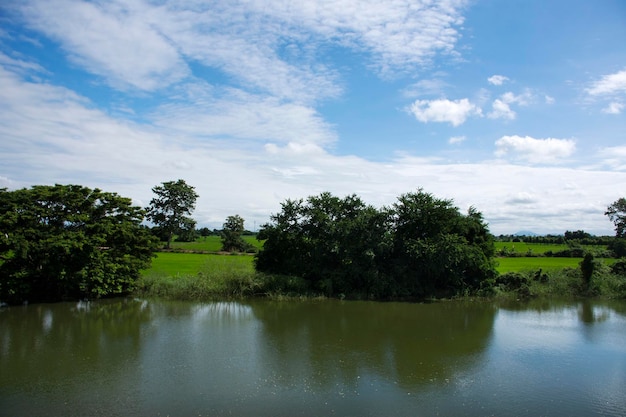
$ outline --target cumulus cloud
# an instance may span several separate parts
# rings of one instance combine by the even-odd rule
[[[409,112],[413,114],[417,120],[425,123],[430,122],[449,122],[454,126],[458,126],[464,123],[469,116],[481,114],[481,109],[472,103],[466,98],[458,100],[439,99],[435,100],[417,100],[408,108]]]
[[[626,93],[626,69],[612,74],[603,76],[602,78],[592,83],[590,87],[585,90],[592,96],[601,96],[612,95],[620,93]]]
[[[492,104],[492,111],[486,115],[490,118],[499,119],[497,118],[512,120],[516,118],[516,113],[510,108],[509,104],[504,101],[500,99],[496,99]]]
[[[603,109],[603,112],[609,114],[621,114],[621,113],[624,108],[624,104],[620,102],[612,102],[607,105],[607,107]]]
[[[488,78],[488,82],[493,85],[499,86],[509,80],[509,78],[505,76],[501,75],[494,75]]]
[[[495,142],[496,148],[495,154],[500,158],[512,153],[514,158],[524,160],[531,163],[547,163],[554,162],[572,155],[576,148],[575,141],[570,139],[557,139],[553,138],[541,139],[537,139],[527,136],[523,137],[515,135],[511,136],[503,136]]]
[[[494,100],[492,104],[492,111],[486,115],[493,119],[505,119],[512,120],[516,118],[516,113],[510,107],[511,104],[517,104],[523,106],[528,105],[532,99],[532,94],[528,90],[518,96],[511,92],[507,92],[501,95],[500,98]]]

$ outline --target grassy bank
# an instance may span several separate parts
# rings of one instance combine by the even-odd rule
[[[173,250],[202,252],[213,253],[219,252],[222,248],[222,242],[220,237],[215,235],[211,235],[213,236],[201,237],[192,242],[172,242],[171,247]],[[242,239],[256,249],[260,249],[263,243],[256,239],[256,236],[250,235],[243,235]]]
[[[563,298],[567,299],[593,297],[610,299],[626,297],[626,277],[612,273],[610,267],[602,261],[598,261],[589,282],[585,283],[582,272],[580,268],[567,268],[530,271],[510,272],[500,275],[492,289],[484,294],[496,298]]]
[[[257,273],[253,265],[253,257],[249,255],[227,255],[161,252],[153,262],[152,268],[143,272],[137,284],[136,295],[146,297],[154,297],[183,300],[201,300],[236,299],[253,296],[277,297],[307,295],[306,284],[303,280],[294,277],[274,276]]]
[[[153,262],[152,268],[143,272],[137,284],[136,295],[144,297],[155,297],[184,300],[204,300],[235,299],[256,296],[276,298],[291,297],[310,297],[319,295],[310,291],[305,281],[294,277],[271,276],[255,272],[252,255],[228,255],[160,252]],[[564,298],[587,297],[620,298],[626,297],[626,277],[611,274],[610,267],[614,260],[595,260],[596,267],[589,286],[583,285],[582,273],[579,266],[581,259],[540,257],[526,258],[515,258],[498,258],[500,276],[491,290],[485,291],[484,296],[500,298],[522,298],[545,297]]]

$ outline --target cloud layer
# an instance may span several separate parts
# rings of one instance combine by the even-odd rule
[[[463,210],[472,204],[482,211],[496,232],[514,232],[521,229],[560,232],[572,227],[605,232],[611,228],[603,214],[605,206],[617,198],[614,184],[626,183],[626,153],[617,139],[590,146],[580,137],[590,129],[576,128],[561,134],[552,120],[542,123],[542,111],[565,102],[558,90],[531,86],[517,74],[493,74],[516,65],[480,68],[466,77],[475,81],[460,86],[460,77],[471,60],[471,30],[465,14],[472,4],[464,0],[423,1],[403,0],[237,1],[205,3],[192,0],[134,1],[28,0],[0,4],[0,125],[0,186],[13,188],[42,183],[79,183],[132,196],[139,205],[150,200],[150,189],[159,182],[182,178],[196,187],[201,197],[196,215],[199,224],[218,228],[228,215],[239,214],[258,227],[287,198],[303,197],[328,190],[341,195],[356,193],[375,206],[391,204],[399,194],[421,187],[442,197],[453,198]],[[588,112],[619,122],[626,93],[626,70],[604,72],[576,93],[590,103]],[[560,125],[576,124],[573,116]]]

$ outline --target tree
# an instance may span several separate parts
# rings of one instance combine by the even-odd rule
[[[605,213],[614,224],[615,225],[616,237],[621,238],[626,238],[626,198],[620,198],[609,206],[608,205],[607,210]]]
[[[244,227],[244,219],[238,215],[237,215],[227,217],[226,221],[223,225],[223,229],[221,233],[222,251],[232,252],[234,251],[243,252],[249,249],[251,245],[243,240],[242,235],[245,230]]]
[[[495,272],[492,259],[495,252],[493,242],[480,213],[472,207],[467,215],[462,215],[451,201],[438,199],[420,190],[401,196],[393,207],[379,210],[365,204],[355,195],[341,199],[325,193],[302,200],[289,200],[282,204],[282,212],[271,217],[271,223],[262,226],[258,238],[265,241],[263,248],[257,255],[255,264],[258,271],[303,277],[314,287],[330,295],[349,294],[371,298],[399,297],[404,296],[419,297],[479,289],[483,281],[495,278]]]
[[[418,296],[423,296],[454,293],[463,290],[477,290],[483,281],[495,278],[495,269],[492,261],[495,251],[491,236],[481,214],[474,207],[470,208],[467,215],[461,214],[451,200],[440,199],[420,189],[418,191],[402,195],[392,207],[390,213],[392,218],[393,244],[388,264],[391,269],[388,273],[396,277],[397,292]]]
[[[195,204],[198,197],[194,187],[187,185],[184,180],[180,179],[179,180],[166,182],[159,186],[155,186],[152,190],[157,196],[151,200],[150,205],[147,209],[147,218],[151,221],[161,230],[166,241],[166,247],[169,248],[174,235],[186,231],[195,229],[195,221],[189,217],[195,208]]]
[[[0,300],[15,303],[26,300],[35,301],[55,301],[85,297],[92,298],[123,294],[132,290],[141,269],[149,268],[157,241],[141,223],[144,218],[144,211],[139,207],[132,206],[130,199],[96,189],[92,190],[78,185],[56,185],[52,186],[39,186],[14,191],[0,190]]]

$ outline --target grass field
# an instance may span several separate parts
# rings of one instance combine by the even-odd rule
[[[545,272],[551,270],[561,269],[569,267],[573,268],[577,268],[582,260],[582,258],[566,258],[544,257],[501,257],[496,259],[498,264],[497,269],[499,273],[514,272],[533,270],[537,271],[537,270],[541,269]]]
[[[156,274],[173,276],[188,275],[196,275],[202,271],[218,271],[233,270],[252,273],[254,269],[253,264],[253,256],[247,255],[225,255],[182,253],[159,252],[152,263],[152,268],[144,271],[142,275],[151,274]],[[497,270],[501,273],[541,269],[545,271],[560,269],[568,267],[577,268],[582,258],[527,257],[503,257],[495,259],[498,263]],[[610,264],[610,259],[604,261]]]
[[[501,242],[497,241],[495,244],[495,248],[498,252],[504,249],[522,255],[528,254],[537,255],[543,254],[549,251],[556,252],[567,250],[571,248],[566,244],[550,244],[536,243],[514,242]],[[593,251],[593,250],[606,249],[606,246],[598,245],[582,245],[583,248]]]
[[[214,236],[201,237],[193,242],[172,242],[170,246],[174,249],[178,249],[196,251],[213,252],[217,252],[221,250],[222,245],[220,237],[213,235]],[[249,243],[255,248],[260,249],[263,243],[257,240],[255,236],[245,235],[247,236],[242,236],[243,240]]]
[[[275,297],[301,297],[311,293],[307,283],[301,278],[260,274],[254,270],[254,257],[250,255],[230,255],[160,252],[154,260],[151,268],[143,271],[138,281],[135,294],[140,297],[159,297],[171,299],[188,300],[238,299],[243,297],[261,295]],[[498,263],[497,269],[500,274],[511,272],[519,272],[530,277],[540,269],[550,277],[546,283],[528,278],[530,287],[526,295],[541,296],[577,296],[591,293],[611,297],[624,296],[626,289],[623,279],[607,273],[608,267],[599,268],[600,274],[594,281],[594,291],[583,290],[580,284],[580,258],[530,257],[504,257],[495,259]],[[595,258],[608,266],[616,260]],[[518,297],[518,293],[513,290],[512,295]],[[498,289],[496,296],[502,296]]]
[[[542,254],[548,251],[555,252],[568,249],[568,246],[565,244],[544,244],[536,243],[514,242],[495,242],[495,247],[496,251],[500,251],[504,249],[521,254],[531,253],[536,254]]]
[[[196,275],[201,271],[211,270],[212,271],[219,271],[234,270],[252,272],[254,271],[253,262],[253,256],[247,255],[225,255],[182,253],[160,252],[154,260],[150,269],[143,271],[143,275],[152,274],[156,274],[173,276],[188,275]]]

